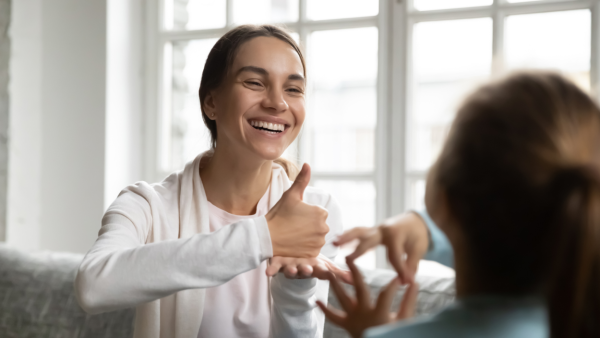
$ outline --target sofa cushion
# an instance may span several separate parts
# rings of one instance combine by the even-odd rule
[[[77,268],[83,257],[82,255],[44,252],[36,253],[26,253],[0,244],[0,337],[20,338],[37,337],[69,338],[132,337],[133,330],[134,309],[130,309],[96,315],[88,315],[78,305],[74,295],[73,282]]]

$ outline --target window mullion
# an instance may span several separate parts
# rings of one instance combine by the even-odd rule
[[[391,144],[388,154],[391,160],[388,186],[390,190],[389,203],[389,214],[398,214],[404,211],[405,166],[407,137],[406,118],[408,107],[407,102],[408,90],[407,86],[409,82],[408,77],[409,58],[412,51],[410,44],[410,24],[408,21],[406,1],[402,2],[394,1],[392,13],[392,41],[391,46],[392,64],[391,73],[392,79],[391,84],[391,111],[390,120],[388,124]]]
[[[233,13],[233,0],[226,0],[226,25],[227,31],[232,28],[234,24]]]
[[[504,31],[505,15],[503,11],[501,10],[499,5],[502,3],[502,0],[495,0],[493,10],[493,14],[492,18],[493,20],[492,55],[493,59],[492,64],[492,77],[496,77],[503,73],[504,69]]]
[[[600,21],[600,1],[595,1],[591,8],[591,21],[592,19],[591,26],[592,31],[591,34],[591,58],[590,71],[591,93],[595,99],[600,100],[600,84],[599,86],[600,78]]]

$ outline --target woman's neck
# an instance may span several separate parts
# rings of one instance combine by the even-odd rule
[[[208,201],[217,207],[232,214],[239,215],[251,215],[256,213],[256,207],[259,201],[268,189],[271,180],[272,168],[272,161],[264,160],[258,160],[240,156],[236,156],[234,152],[221,150],[217,147],[212,157],[200,170],[200,174]]]

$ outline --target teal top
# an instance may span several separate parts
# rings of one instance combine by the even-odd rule
[[[437,314],[421,319],[410,322],[405,321],[372,328],[365,332],[364,337],[369,338],[461,338],[550,338],[549,325],[546,308],[542,300],[534,298],[508,298],[500,296],[474,296],[458,300]]]
[[[546,338],[550,337],[547,309],[542,299],[533,297],[509,298],[505,296],[482,295],[462,298],[436,314],[412,321],[404,321],[372,328],[365,332],[364,337],[371,338],[390,338],[394,337],[409,338],[473,338],[477,337],[496,338]],[[436,226],[427,213],[427,211],[418,212],[429,228],[431,239],[431,245],[425,258],[436,261],[450,267],[453,267],[453,252],[450,243],[443,232]]]

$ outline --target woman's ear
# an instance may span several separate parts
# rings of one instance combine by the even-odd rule
[[[206,96],[204,100],[205,101],[201,103],[204,111],[208,118],[212,120],[216,120],[216,110],[217,110],[216,106],[215,93],[211,91]]]

